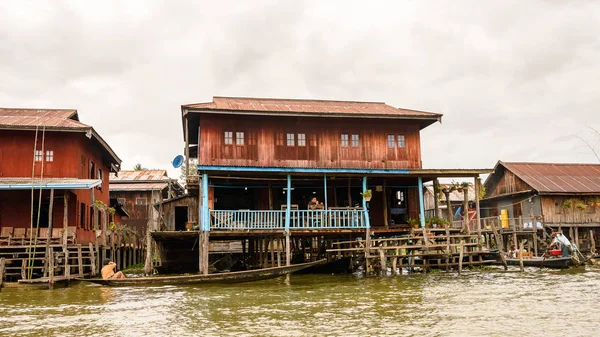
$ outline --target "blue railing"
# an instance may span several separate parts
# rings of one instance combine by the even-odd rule
[[[210,210],[210,229],[233,230],[244,230],[279,229],[284,230],[286,225],[286,211],[272,210]],[[351,229],[366,228],[366,211],[359,209],[350,209],[346,210],[290,210],[290,214],[289,225],[291,230],[298,229]]]

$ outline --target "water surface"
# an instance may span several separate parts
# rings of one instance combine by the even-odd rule
[[[460,277],[455,273],[414,274],[388,278],[322,275],[296,275],[258,282],[228,285],[109,288],[82,283],[64,289],[44,290],[3,289],[0,293],[0,336],[302,336],[565,336],[587,336],[600,335],[600,270],[556,271],[526,269],[525,273],[514,271],[488,271],[466,272]]]

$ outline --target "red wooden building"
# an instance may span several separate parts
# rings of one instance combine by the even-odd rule
[[[76,110],[56,109],[11,109],[1,108],[0,113],[0,225],[3,235],[10,233],[14,240],[23,235],[30,237],[40,228],[61,228],[72,227],[76,243],[86,243],[94,241],[93,223],[94,213],[92,206],[96,200],[109,206],[109,173],[118,171],[121,161],[101,136],[91,126],[81,123]],[[98,223],[103,224],[102,214],[98,214]]]
[[[199,180],[188,179],[188,189],[199,188],[201,197],[200,228],[212,238],[230,231],[284,230],[292,235],[362,232],[371,229],[383,232],[407,225],[409,219],[419,219],[424,226],[423,193],[423,182],[439,177],[478,177],[482,170],[430,170],[422,168],[420,131],[442,119],[442,114],[398,108],[379,102],[372,102],[214,97],[212,102],[182,105],[182,112],[186,157],[198,159]],[[316,210],[308,210],[308,204],[312,197],[317,197],[324,205]],[[370,203],[360,194],[368,191],[373,195]]]

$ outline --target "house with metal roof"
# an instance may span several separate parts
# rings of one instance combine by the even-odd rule
[[[324,235],[342,237],[370,235],[371,231],[381,233],[400,233],[409,229],[408,221],[415,218],[424,227],[423,183],[439,177],[476,177],[489,171],[476,169],[452,170],[422,168],[420,130],[442,120],[442,114],[394,107],[382,102],[370,102],[233,97],[213,97],[212,102],[181,105],[187,167],[191,159],[197,159],[198,176],[187,176],[187,190],[200,196],[200,247],[208,247],[208,232],[211,239],[264,235],[265,231],[271,233],[287,233],[286,238]],[[159,233],[154,238],[167,241],[182,235],[174,233],[171,239],[168,233]],[[200,261],[200,269],[206,272],[206,260],[206,256]],[[191,233],[189,250],[197,238]],[[286,251],[286,263],[290,263],[291,255]]]
[[[160,216],[159,210],[154,207],[154,205],[168,199],[175,198],[181,196],[184,192],[183,188],[176,179],[169,178],[166,170],[144,170],[122,170],[117,173],[111,173],[109,180],[110,184],[110,196],[126,207],[130,212],[130,216],[122,221],[122,223],[130,226],[140,234],[145,234],[149,225],[152,230],[159,230]]]
[[[541,223],[554,229],[562,228],[568,236],[582,243],[590,239],[590,229],[597,237],[600,226],[600,164],[554,163],[514,162],[507,162],[499,161],[495,167],[493,173],[489,175],[484,184],[486,192],[481,204],[483,217],[500,217],[504,227],[511,228],[533,227]]]
[[[94,128],[81,122],[77,110],[69,109],[22,109],[0,108],[0,227],[5,234],[25,231],[24,236],[35,237],[40,229],[50,230],[60,228],[71,228],[77,243],[95,242],[94,227],[100,228],[108,216],[104,213],[98,214],[93,205],[99,202],[109,206],[109,173],[118,171],[122,161]]]

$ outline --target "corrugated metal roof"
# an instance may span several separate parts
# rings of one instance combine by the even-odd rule
[[[450,200],[451,202],[456,201],[460,201],[460,202],[464,201],[464,198],[463,193],[455,190],[450,193]],[[468,194],[470,202],[475,200],[475,191],[474,186],[470,183],[468,190],[469,196]],[[427,185],[426,187],[429,193],[433,194],[434,193],[432,185]],[[447,187],[451,187],[453,185],[449,184],[440,184],[441,188]],[[446,201],[445,200],[445,196],[444,195],[442,200]]]
[[[382,102],[368,102],[346,101],[291,99],[256,98],[240,97],[217,97],[213,97],[213,102],[184,105],[183,108],[209,110],[239,111],[256,112],[281,112],[337,114],[380,115],[400,116],[429,117],[436,119],[442,116],[441,114],[415,110],[395,108]]]
[[[35,188],[36,189],[42,188],[43,189],[89,189],[101,185],[101,180],[91,179],[61,178],[45,178],[41,179],[37,178],[33,179],[29,178],[23,178],[1,177],[0,180],[0,190],[18,190]]]
[[[118,176],[111,172],[110,179],[110,183],[129,182],[141,181],[139,182],[147,181],[161,181],[170,179],[167,175],[167,170],[122,170],[118,172]]]
[[[24,108],[0,108],[0,116],[21,116],[44,117],[55,117],[65,119],[70,119],[79,120],[77,114],[77,110],[73,109],[46,109]]]
[[[551,163],[502,162],[498,162],[520,178],[534,189],[540,193],[600,193],[600,164],[573,164]]]
[[[110,184],[109,189],[111,192],[116,191],[143,191],[162,190],[168,187],[168,182],[160,182],[158,183],[126,183]]]

